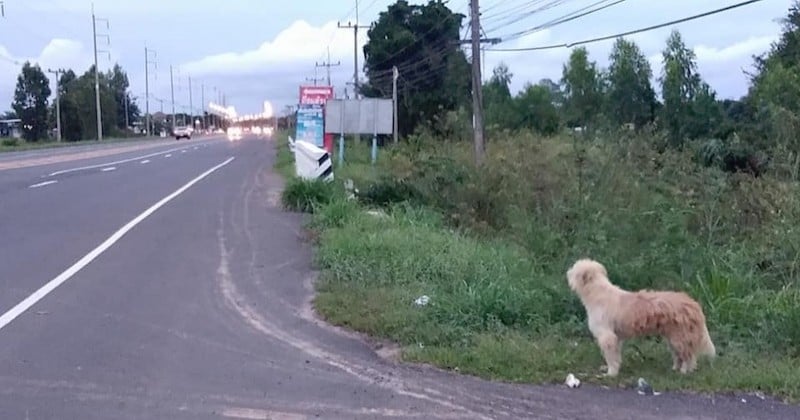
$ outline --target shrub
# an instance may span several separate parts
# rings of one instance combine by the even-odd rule
[[[309,213],[313,213],[319,206],[330,202],[334,194],[334,189],[333,184],[319,179],[309,180],[298,178],[292,178],[287,184],[282,194],[282,203],[284,207],[290,210]]]

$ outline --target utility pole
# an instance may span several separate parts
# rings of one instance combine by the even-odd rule
[[[202,107],[201,111],[202,117],[202,128],[205,130],[207,126],[206,111],[205,113],[206,108],[204,92],[204,83],[201,83],[201,101]]]
[[[315,77],[311,78],[308,77],[304,80],[311,82],[313,82],[314,86],[317,86],[317,82],[325,80],[323,78],[319,78]]]
[[[358,0],[356,0],[356,5],[355,9],[356,13],[356,22],[353,24],[349,22],[347,25],[341,25],[341,23],[337,22],[338,28],[347,29],[354,29],[354,76],[353,80],[354,86],[354,94],[357,99],[358,95],[358,91],[359,83],[358,76],[359,72],[358,67],[358,28],[366,29],[370,26],[359,26],[358,23],[359,17]]]
[[[106,28],[109,29],[109,22],[107,19],[97,18],[94,11],[94,6],[92,3],[92,18],[94,55],[95,83],[96,114],[97,130],[97,140],[101,141],[103,136],[102,129],[102,122],[99,79],[98,54],[97,43],[98,36],[105,37],[107,41],[107,45],[110,45],[110,38],[108,34],[97,34],[96,24],[98,20],[104,21],[106,24]],[[101,51],[109,54],[109,60],[110,58],[110,52],[106,51]]]
[[[149,107],[150,94],[149,93],[149,70],[150,64],[154,64],[157,70],[157,63],[155,60],[157,55],[156,51],[150,50],[145,44],[145,104],[146,102],[145,117],[146,133],[148,136],[152,135],[151,118]],[[153,53],[153,61],[151,61],[150,57],[150,53]]]
[[[330,68],[333,66],[340,66],[342,62],[338,61],[335,63],[331,63],[330,58],[330,49],[328,46],[327,53],[327,62],[323,63],[315,63],[316,68],[317,67],[326,67],[327,75],[327,84],[328,86],[332,86],[331,81],[331,72]]]
[[[483,116],[483,108],[482,83],[480,61],[481,53],[480,12],[478,0],[470,0],[471,12],[471,33],[472,55],[472,89],[473,111],[473,133],[474,139],[475,161],[477,166],[482,166],[485,160],[486,149],[485,142],[485,134]]]
[[[394,110],[393,127],[393,139],[395,144],[399,143],[398,142],[398,117],[399,119],[398,110],[398,102],[397,81],[399,77],[399,72],[397,67],[393,65],[393,106]]]
[[[189,94],[189,113],[190,125],[193,129],[194,127],[194,119],[193,115],[194,111],[193,107],[192,88],[192,82],[191,76],[188,76]]]
[[[60,111],[60,95],[59,74],[63,74],[65,72],[60,69],[55,70],[47,69],[47,72],[55,74],[56,86],[56,111],[57,133],[57,141],[60,142],[62,141],[61,116]],[[0,6],[3,4],[0,2]]]
[[[172,116],[171,127],[174,132],[175,124],[175,117],[176,119],[175,110],[174,85],[173,74],[173,67],[174,66],[170,65],[170,78],[171,98]]]
[[[212,116],[212,121],[215,127],[215,129],[219,129],[220,127],[219,121],[219,117],[215,112]],[[214,95],[217,98],[219,97],[217,87],[213,87]],[[216,102],[218,100],[216,99],[215,99]]]
[[[124,108],[126,125],[126,131],[130,126],[129,113],[128,109],[129,103],[128,91],[124,92],[125,96]]]

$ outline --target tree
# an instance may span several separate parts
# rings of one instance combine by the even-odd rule
[[[505,128],[513,128],[515,116],[512,107],[513,107],[512,96],[510,92],[510,83],[513,76],[510,72],[508,66],[501,62],[493,71],[493,75],[483,88],[483,93],[485,112],[486,126],[496,125]]]
[[[541,86],[545,88],[550,92],[550,96],[553,104],[556,108],[562,108],[565,101],[564,97],[564,93],[559,84],[548,78],[538,80],[537,86]]]
[[[47,138],[48,124],[48,99],[51,93],[48,78],[38,65],[32,65],[27,61],[23,66],[21,73],[18,77],[12,107],[17,115],[22,121],[23,137],[29,141],[35,141]]]
[[[113,68],[107,73],[108,82],[110,91],[113,96],[116,110],[116,127],[120,129],[127,129],[126,125],[126,120],[132,123],[139,117],[140,113],[138,107],[131,97],[128,91],[129,87],[129,80],[127,74],[119,64],[115,64]]]
[[[653,120],[656,101],[655,93],[651,84],[652,70],[648,61],[637,45],[633,42],[618,37],[609,56],[610,63],[608,74],[608,114],[615,123],[619,124],[632,123],[639,127]]]
[[[396,65],[402,77],[398,80],[399,107],[399,132],[404,135],[411,133],[420,124],[435,121],[447,112],[469,104],[471,82],[469,64],[459,46],[461,23],[465,16],[451,11],[442,0],[432,0],[424,5],[411,5],[405,0],[399,0],[380,15],[368,31],[368,43],[364,46],[365,66],[368,83],[361,86],[361,93],[369,97],[389,97],[392,92],[392,68]]]
[[[80,111],[82,105],[80,101],[79,89],[90,89],[86,83],[80,84],[77,76],[73,70],[67,70],[62,75],[59,83],[60,95],[62,137],[67,141],[78,141],[87,137],[84,134],[85,129],[82,124],[81,112]]]
[[[662,111],[662,122],[669,134],[670,145],[677,147],[682,147],[687,139],[693,139],[709,133],[715,128],[708,123],[709,119],[715,118],[722,113],[715,100],[713,90],[703,82],[697,70],[695,52],[685,45],[680,34],[677,30],[673,30],[668,38],[667,45],[662,54],[664,66],[660,80],[664,105]],[[714,101],[715,107],[709,104]]]
[[[598,112],[602,104],[602,81],[599,71],[595,62],[589,62],[588,53],[585,47],[578,47],[572,51],[568,63],[564,65],[562,80],[565,95],[564,112],[567,124],[571,126],[579,126],[586,127],[591,125],[596,120]]]
[[[546,83],[543,84],[541,83],[536,85],[527,84],[514,101],[515,109],[515,114],[519,120],[518,123],[521,127],[536,130],[539,134],[552,135],[557,133],[560,125],[560,118],[558,110],[554,102],[552,86]]]

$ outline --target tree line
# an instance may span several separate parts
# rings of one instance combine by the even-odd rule
[[[608,68],[600,68],[583,46],[573,49],[558,81],[545,79],[533,84],[528,82],[520,92],[512,94],[509,88],[513,75],[505,64],[498,65],[483,85],[485,118],[489,134],[501,130],[532,130],[544,135],[555,135],[567,129],[596,133],[605,130],[646,130],[660,134],[658,147],[682,149],[690,146],[698,150],[702,160],[709,165],[718,165],[728,170],[748,170],[757,173],[776,157],[780,157],[797,178],[800,170],[800,52],[800,0],[795,0],[788,10],[779,39],[763,54],[754,58],[754,70],[749,75],[749,90],[741,99],[721,99],[699,73],[695,54],[677,30],[672,31],[662,52],[661,68],[656,73],[638,45],[629,39],[617,38],[611,51]],[[441,0],[432,0],[423,5],[413,5],[401,0],[388,7],[371,27],[364,50],[367,81],[359,90],[367,97],[386,97],[392,90],[392,68],[397,67],[402,75],[398,81],[400,133],[406,136],[421,128],[441,132],[444,121],[456,111],[471,110],[469,60],[460,46],[460,32],[465,15],[452,12]]]
[[[34,142],[49,139],[52,135],[51,129],[56,127],[56,102],[50,98],[55,93],[51,88],[51,82],[46,73],[39,65],[25,62],[18,77],[11,107],[14,115],[21,120],[23,137],[28,141]],[[86,139],[97,138],[96,101],[95,92],[95,67],[91,66],[88,70],[79,76],[71,69],[58,72],[58,82],[62,138],[67,141],[76,141]],[[126,124],[139,120],[141,113],[133,96],[128,92],[129,82],[127,74],[118,63],[111,70],[98,73],[103,133],[115,136],[130,134],[130,128]]]

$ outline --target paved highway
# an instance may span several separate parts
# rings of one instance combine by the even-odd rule
[[[271,140],[250,137],[236,143],[214,137],[183,142],[169,142],[142,150],[119,149],[106,156],[62,159],[57,162],[18,164],[31,156],[5,160],[8,169],[0,170],[0,419],[365,419],[369,418],[440,419],[689,419],[798,418],[798,409],[755,397],[708,397],[668,394],[652,397],[639,397],[634,391],[499,384],[391,361],[363,339],[327,326],[314,317],[310,304],[313,276],[310,247],[301,240],[301,216],[281,211],[276,204],[282,182],[272,171],[275,147]]]

